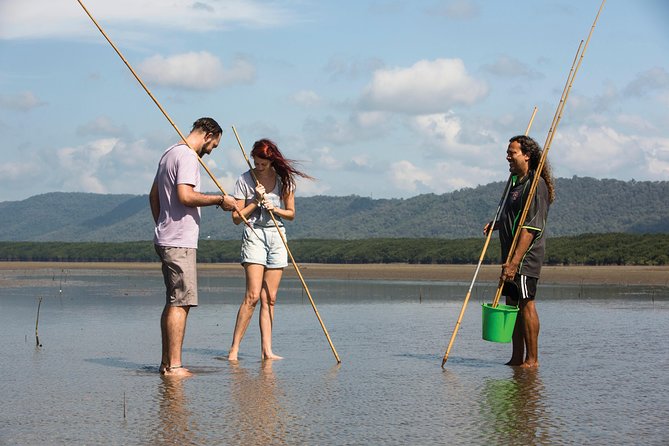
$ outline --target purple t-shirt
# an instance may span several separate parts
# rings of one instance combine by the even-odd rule
[[[197,192],[200,187],[200,174],[198,156],[194,151],[184,144],[178,144],[167,149],[161,157],[155,179],[157,183],[160,203],[160,211],[154,234],[154,244],[161,246],[170,247],[197,248],[199,235],[200,211],[199,207],[189,207],[182,204],[177,196],[177,184],[191,184]]]

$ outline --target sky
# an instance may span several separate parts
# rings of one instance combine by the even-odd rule
[[[597,0],[515,0],[511,2],[475,0],[283,0],[81,0],[184,135],[198,117],[211,115],[224,129],[220,146],[204,160],[225,191],[231,194],[236,179],[247,167],[231,128],[235,127],[247,151],[260,137],[273,139],[286,157],[300,162],[298,167],[316,180],[299,180],[296,195],[362,196],[376,198],[407,198],[426,193],[440,194],[508,178],[505,150],[510,137],[524,133],[534,106],[539,109],[529,134],[544,146],[581,39],[586,40],[601,2]],[[180,137],[95,26],[77,0],[0,0],[0,133],[3,143],[0,171],[0,201],[15,201],[51,191],[113,194],[148,194],[161,153]],[[669,179],[669,4],[662,0],[607,0],[578,71],[548,153],[554,176],[656,181]],[[218,190],[203,171],[203,191]]]

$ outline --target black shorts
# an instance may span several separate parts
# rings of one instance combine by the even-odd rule
[[[510,298],[513,302],[517,303],[519,299],[524,300],[534,300],[536,293],[538,279],[533,277],[517,274],[514,278],[513,282],[505,282],[503,287],[502,294]]]

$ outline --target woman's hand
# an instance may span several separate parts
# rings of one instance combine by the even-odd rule
[[[275,209],[275,207],[272,201],[270,200],[263,200],[262,205],[263,203],[263,207],[269,211],[274,211]]]
[[[257,201],[262,201],[266,192],[265,189],[265,188],[262,184],[258,184],[255,189],[255,197]]]

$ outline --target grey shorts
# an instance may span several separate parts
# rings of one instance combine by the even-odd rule
[[[505,282],[503,287],[502,294],[510,298],[513,303],[517,304],[518,300],[534,300],[536,294],[538,279],[536,278],[518,274],[516,274],[513,282]]]
[[[288,257],[286,248],[276,227],[254,227],[255,233],[259,236],[256,236],[247,225],[244,230],[241,249],[241,263],[259,264],[271,269],[279,269],[288,266],[287,257]],[[280,226],[281,234],[285,235],[285,228]]]
[[[196,249],[192,248],[165,247],[154,245],[162,263],[162,269],[166,290],[166,305],[173,306],[198,306],[197,282],[196,259]]]

